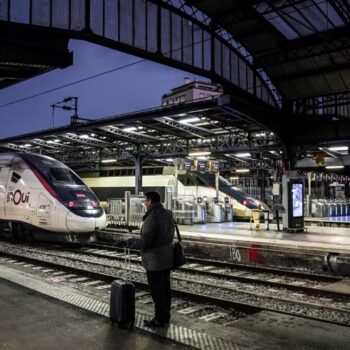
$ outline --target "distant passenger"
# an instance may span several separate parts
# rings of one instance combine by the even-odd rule
[[[155,316],[150,320],[144,320],[145,326],[152,327],[163,327],[168,324],[170,319],[171,299],[171,293],[170,276],[173,265],[173,243],[175,227],[174,219],[171,212],[163,207],[160,201],[160,195],[154,191],[150,191],[145,194],[144,203],[147,211],[143,218],[144,222],[142,226],[139,239],[128,239],[125,244],[128,246],[141,249],[142,257],[142,266],[146,269],[148,282],[155,307]]]

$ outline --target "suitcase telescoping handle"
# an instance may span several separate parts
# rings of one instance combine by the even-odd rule
[[[131,282],[131,265],[130,252],[130,248],[124,247],[125,262],[124,263],[124,272],[125,272],[124,276],[125,276],[124,280],[127,282]]]

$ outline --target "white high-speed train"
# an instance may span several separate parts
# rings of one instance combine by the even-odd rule
[[[3,235],[16,236],[22,236],[29,233],[36,239],[51,241],[74,242],[89,242],[95,240],[95,231],[102,229],[106,226],[106,216],[96,196],[69,167],[54,159],[46,156],[24,153],[0,153],[0,231]]]
[[[80,173],[82,179],[96,194],[101,201],[105,201],[109,198],[123,198],[125,190],[134,193],[135,187],[135,169],[130,167],[125,167],[121,168],[116,168],[106,171],[90,173]],[[264,203],[250,196],[238,188],[234,187],[220,176],[219,187],[219,201],[224,202],[226,197],[233,206],[234,212],[234,216],[236,220],[249,220],[251,216],[251,209],[260,209],[269,210],[268,206]],[[180,170],[178,177],[178,193],[181,195],[192,195],[197,198],[208,198],[216,196],[215,181],[215,174],[196,171],[192,171]],[[166,188],[174,185],[174,167],[144,167],[143,172],[142,183],[144,192],[155,190],[159,192],[163,200]]]

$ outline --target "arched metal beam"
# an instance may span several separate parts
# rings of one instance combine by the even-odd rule
[[[232,86],[253,97],[263,105],[267,104],[278,109],[278,105],[269,88],[251,64],[233,47],[215,32],[215,28],[211,27],[200,22],[176,8],[162,1],[156,0],[77,0],[73,1],[31,0],[20,2],[12,0],[0,0],[0,25],[15,25],[17,29],[31,27],[47,31],[51,30],[66,36],[90,41],[168,65],[192,72]]]

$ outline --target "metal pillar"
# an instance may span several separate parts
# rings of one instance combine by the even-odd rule
[[[130,191],[125,191],[125,225],[128,226],[129,226],[130,218]]]
[[[178,158],[177,157],[174,161],[175,172],[174,187],[174,197],[177,198],[178,192],[178,177],[180,162],[181,160]]]
[[[220,174],[218,170],[215,174],[215,186],[216,192],[216,196],[219,200],[219,178]]]
[[[139,153],[135,155],[134,154],[135,172],[135,194],[138,195],[141,191],[142,193],[142,165],[144,158]]]
[[[307,173],[308,187],[308,192],[306,196],[306,216],[311,217],[311,173]]]

